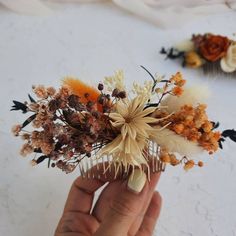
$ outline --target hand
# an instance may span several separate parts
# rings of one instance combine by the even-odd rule
[[[154,191],[157,183],[160,177],[160,173],[152,173],[150,177],[150,181],[147,181],[143,189],[140,193],[135,193],[127,187],[127,181],[121,180],[123,179],[114,180],[114,175],[110,172],[105,175],[102,175],[100,170],[100,179],[97,178],[91,179],[79,177],[75,180],[71,188],[64,210],[62,217],[55,232],[55,236],[127,236],[147,236],[151,236],[160,213],[161,205],[161,197],[159,193]],[[93,208],[92,209],[94,194],[94,192],[106,184],[108,183],[102,191],[98,199]]]

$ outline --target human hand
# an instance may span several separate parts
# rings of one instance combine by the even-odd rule
[[[160,213],[161,205],[161,197],[159,193],[154,191],[157,183],[160,177],[160,173],[151,173],[150,178],[150,182],[147,181],[144,187],[140,193],[136,193],[127,187],[127,181],[121,180],[123,179],[114,180],[114,176],[111,172],[104,175],[100,173],[100,179],[96,178],[92,179],[78,177],[74,182],[69,193],[62,217],[56,229],[55,236],[127,236],[147,236],[151,236]],[[93,208],[94,194],[96,190],[107,184],[101,193]]]

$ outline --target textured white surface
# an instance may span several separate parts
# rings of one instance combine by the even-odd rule
[[[44,165],[34,168],[29,165],[29,158],[22,159],[17,153],[22,141],[12,137],[9,131],[12,125],[23,118],[21,114],[8,112],[12,99],[24,100],[31,88],[31,84],[44,84],[57,86],[64,75],[75,75],[92,82],[98,82],[104,75],[109,75],[118,68],[124,68],[130,84],[135,80],[140,81],[148,78],[145,72],[139,68],[140,63],[153,71],[162,74],[170,75],[180,69],[176,62],[170,61],[164,61],[162,56],[158,52],[161,46],[168,46],[197,32],[210,32],[225,34],[231,37],[236,30],[236,14],[230,14],[211,17],[177,30],[162,31],[152,25],[142,21],[115,8],[108,4],[104,5],[97,5],[69,6],[47,17],[22,16],[0,10],[0,17],[0,113],[0,149],[1,153],[0,176],[0,235],[16,236],[31,236],[52,235],[61,214],[68,191],[73,180],[78,174],[78,170],[69,176],[55,169],[48,170]],[[206,161],[205,167],[185,173],[181,168],[168,168],[162,176],[158,189],[163,197],[163,208],[161,216],[156,228],[155,235],[162,236],[236,236],[236,169],[235,144],[228,142],[224,150],[210,158],[206,155],[201,158]],[[184,70],[184,74],[190,83],[205,83],[209,85],[213,94],[209,102],[209,113],[211,118],[221,121],[221,128],[227,128],[236,127],[235,119],[236,115],[236,80],[221,78],[206,79],[200,71]]]

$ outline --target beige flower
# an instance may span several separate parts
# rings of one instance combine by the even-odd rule
[[[124,81],[124,72],[122,70],[118,70],[118,72],[117,70],[113,76],[106,77],[105,76],[104,83],[106,86],[107,90],[111,92],[112,91],[115,89],[117,89],[121,91],[124,91],[125,90]]]
[[[113,161],[124,165],[125,166],[131,165],[134,166],[141,166],[141,164],[147,164],[147,162],[143,152],[143,150],[147,144],[150,134],[154,131],[150,124],[154,123],[159,120],[154,118],[147,116],[153,113],[156,108],[152,107],[144,109],[147,102],[145,98],[146,97],[138,96],[130,101],[127,99],[118,101],[116,104],[116,108],[113,113],[109,114],[111,121],[112,126],[120,132],[120,133],[112,142],[108,144],[101,150],[100,155],[108,155],[112,156]]]
[[[222,58],[220,62],[221,67],[224,72],[229,73],[236,71],[236,44],[231,44],[228,49],[225,57]]]

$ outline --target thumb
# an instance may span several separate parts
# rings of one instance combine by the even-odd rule
[[[146,197],[148,190],[148,184],[146,184],[146,174],[138,169],[134,171],[133,176],[131,176],[128,182],[128,187],[126,183],[122,184],[120,192],[113,200],[110,205],[107,213],[105,218],[101,224],[98,230],[95,234],[95,236],[111,236],[109,235],[116,236],[127,235],[127,233],[132,224],[140,213],[143,207]]]

